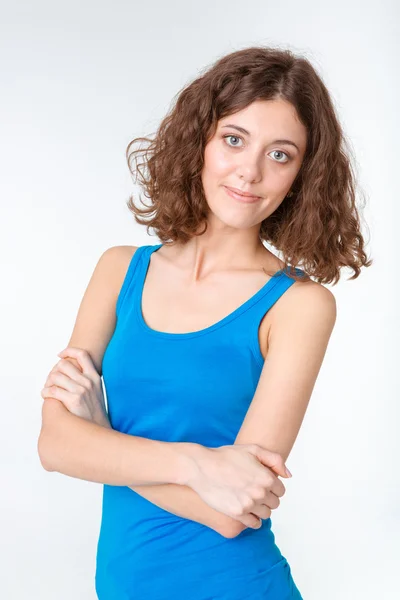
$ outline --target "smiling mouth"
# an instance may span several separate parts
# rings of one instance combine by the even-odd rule
[[[227,193],[232,197],[241,202],[248,203],[253,203],[258,201],[262,199],[261,197],[257,196],[252,196],[244,195],[232,189],[227,186],[223,186]]]

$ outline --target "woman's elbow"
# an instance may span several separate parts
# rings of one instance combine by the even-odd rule
[[[238,521],[234,519],[233,518],[231,523],[227,524],[223,531],[222,535],[227,538],[230,539],[237,537],[243,530],[247,528],[244,524],[239,521]]]
[[[45,470],[50,472],[54,470],[51,465],[49,460],[48,445],[45,438],[47,438],[42,430],[38,438],[37,447],[38,455],[42,466]]]
[[[42,425],[37,444],[37,451],[42,467],[47,471],[53,471],[55,470],[52,464],[51,457],[54,450],[52,452],[52,446],[51,441],[54,437],[51,433],[54,429],[55,424],[60,418],[60,412],[64,412],[64,407],[60,401],[52,398],[48,398],[43,402],[42,411]]]

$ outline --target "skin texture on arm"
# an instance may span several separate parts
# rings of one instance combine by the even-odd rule
[[[68,346],[85,349],[89,353],[96,371],[102,376],[101,367],[104,353],[115,329],[116,321],[115,309],[118,296],[130,261],[136,248],[128,246],[117,246],[107,249],[100,258],[90,280],[81,302],[76,320]],[[101,451],[101,436],[111,434],[103,429],[110,427],[108,419],[100,412],[98,422],[92,423],[84,420],[70,413],[57,398],[49,398],[44,401],[42,409],[42,425],[38,445],[43,466],[45,466],[45,456],[51,456],[51,447],[56,445],[55,438],[62,432],[66,441],[62,448],[63,452],[74,452],[77,457],[85,451],[83,428],[89,436],[96,437]],[[135,482],[131,489],[161,508],[178,516],[198,522],[213,529],[222,535],[228,537],[236,520],[217,511],[204,502],[192,488],[178,483],[153,484],[139,485]],[[119,437],[125,435],[112,430],[121,451],[121,462],[132,460],[132,447],[121,443]],[[77,427],[83,430],[80,435],[81,445],[78,452],[74,444],[74,430]],[[100,473],[93,472],[91,481],[101,481]],[[75,358],[68,358],[75,366],[79,366]],[[59,464],[64,460],[60,451]],[[77,464],[72,469],[76,475]],[[51,460],[47,460],[51,471]],[[150,444],[155,441],[147,440]]]
[[[255,394],[234,444],[256,443],[282,455],[285,464],[295,442],[326,352],[328,344],[336,319],[336,301],[334,295],[326,287],[311,281],[294,284],[275,305],[268,338],[268,351]],[[241,522],[234,521],[227,537],[234,537],[246,528]]]
[[[136,486],[168,483],[173,482],[179,485],[180,481],[186,481],[194,467],[194,463],[187,453],[185,449],[196,444],[164,442],[126,434],[100,425],[72,413],[57,398],[49,398],[44,401],[42,413],[43,417],[42,433],[39,439],[38,450],[42,465],[47,471],[56,471],[63,474],[88,481],[118,486],[129,485],[133,478]]]
[[[196,492],[188,486],[172,484],[164,484],[166,485],[143,486],[127,486],[159,507],[177,516],[197,522],[211,528],[224,537],[233,537],[238,521],[212,508],[202,500]]]

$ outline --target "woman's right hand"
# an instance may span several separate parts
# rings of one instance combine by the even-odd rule
[[[211,448],[200,445],[194,456],[195,467],[190,478],[185,484],[190,487],[212,508],[243,523],[247,527],[258,528],[262,525],[260,519],[266,519],[270,517],[271,509],[277,508],[280,503],[279,498],[283,496],[286,490],[284,485],[277,476],[290,477],[286,470],[283,459],[278,453],[270,451],[256,444],[238,444]]]

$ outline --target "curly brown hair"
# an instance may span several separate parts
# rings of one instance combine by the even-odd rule
[[[302,165],[291,187],[293,195],[285,198],[278,208],[260,224],[259,239],[275,247],[281,254],[286,268],[301,266],[306,274],[321,283],[338,283],[341,267],[350,267],[355,272],[350,279],[358,278],[362,266],[371,266],[372,260],[367,260],[360,228],[360,216],[355,197],[356,181],[352,164],[353,155],[346,140],[329,93],[320,76],[306,58],[296,56],[292,51],[262,46],[242,49],[222,57],[175,96],[175,103],[162,121],[153,139],[146,137],[135,138],[128,145],[126,155],[131,175],[131,158],[143,154],[143,161],[136,164],[139,182],[151,204],[143,208],[136,207],[130,195],[127,205],[138,223],[153,229],[162,243],[185,243],[194,236],[203,234],[207,228],[208,207],[201,180],[205,146],[217,129],[218,120],[245,108],[255,100],[286,100],[295,107],[298,117],[307,130],[307,146]],[[148,142],[147,148],[129,151],[134,142]]]

